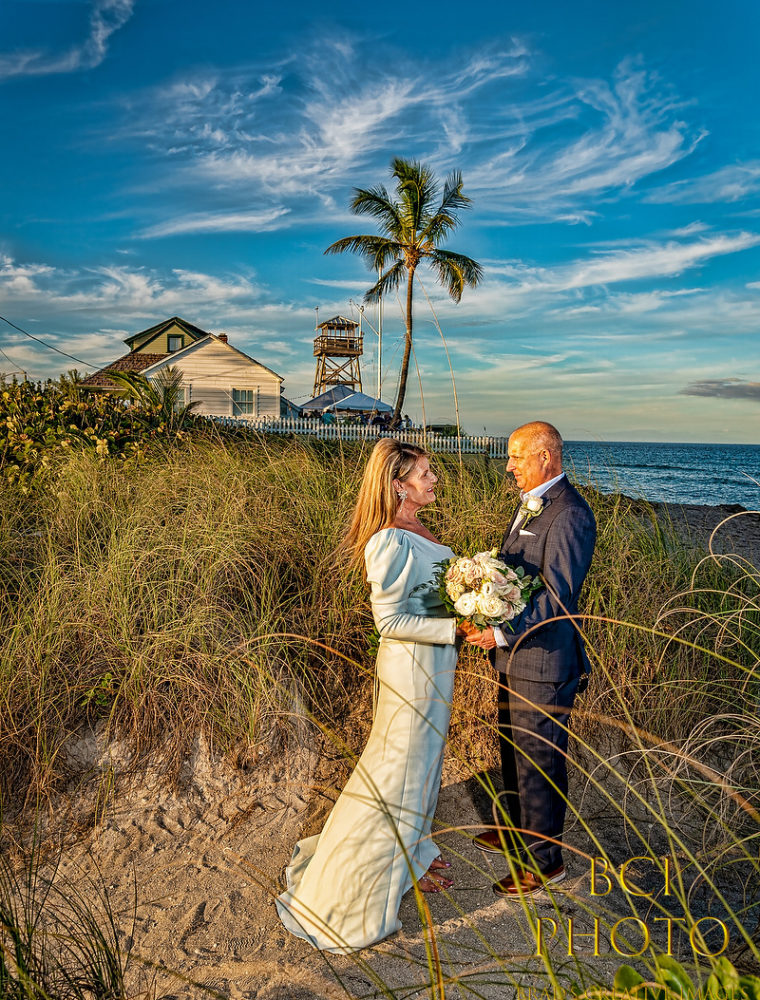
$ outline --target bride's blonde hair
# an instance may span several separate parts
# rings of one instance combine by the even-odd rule
[[[371,536],[383,528],[391,526],[399,507],[399,500],[393,485],[394,480],[404,481],[412,472],[420,458],[429,456],[425,450],[415,445],[388,438],[380,439],[373,449],[366,467],[349,527],[343,541],[342,552],[349,567],[357,568],[363,564],[364,547]]]

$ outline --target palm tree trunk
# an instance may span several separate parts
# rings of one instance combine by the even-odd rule
[[[414,268],[408,271],[406,311],[406,327],[405,344],[401,367],[398,393],[393,416],[389,427],[394,430],[399,427],[402,415],[402,409],[406,393],[407,380],[411,354],[413,329],[413,317],[412,313]]]

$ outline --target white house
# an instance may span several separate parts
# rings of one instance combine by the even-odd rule
[[[83,387],[96,391],[117,391],[119,387],[107,377],[109,370],[138,372],[150,379],[169,366],[182,372],[186,403],[198,402],[193,412],[206,415],[250,417],[280,417],[282,376],[231,345],[225,334],[210,334],[176,316],[125,340],[131,348],[130,353],[83,380]]]

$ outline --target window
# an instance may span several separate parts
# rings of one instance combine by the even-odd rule
[[[185,407],[189,405],[191,401],[191,386],[185,385],[186,386],[181,386],[176,398],[174,406],[175,412],[179,412]]]
[[[233,411],[233,416],[244,415],[251,415],[255,414],[255,390],[251,389],[246,390],[232,389]]]
[[[168,352],[173,353],[182,349],[184,337],[180,335],[174,336],[168,336]]]

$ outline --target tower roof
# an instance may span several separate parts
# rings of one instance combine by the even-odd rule
[[[342,316],[338,315],[322,323],[318,324],[317,329],[322,329],[326,328],[335,329],[356,329],[359,324]]]

